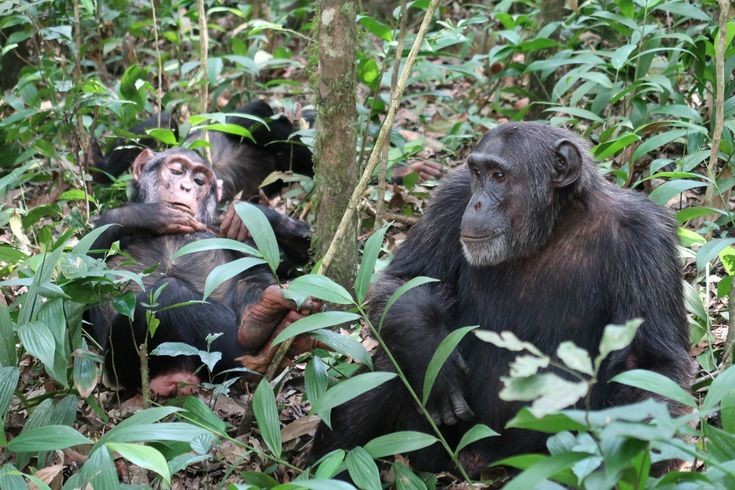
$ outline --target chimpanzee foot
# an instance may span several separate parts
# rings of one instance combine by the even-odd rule
[[[196,375],[190,372],[182,371],[176,371],[156,376],[150,380],[150,388],[152,393],[158,396],[165,397],[170,397],[178,395],[186,396],[195,393],[201,383],[201,379]]]

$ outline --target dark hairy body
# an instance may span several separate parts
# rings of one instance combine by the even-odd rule
[[[146,290],[136,290],[136,309],[132,321],[106,304],[94,309],[89,314],[92,335],[104,350],[107,374],[117,383],[129,389],[140,387],[140,378],[138,349],[149,336],[145,305],[158,304],[152,308],[161,324],[147,343],[149,351],[164,342],[183,342],[199,349],[221,352],[222,357],[212,374],[242,366],[241,357],[257,353],[277,331],[301,316],[293,304],[284,298],[281,289],[263,265],[241,273],[218,287],[205,303],[201,303],[206,278],[213,269],[243,256],[230,250],[214,250],[185,255],[172,259],[177,250],[186,244],[218,236],[210,230],[215,225],[216,207],[220,192],[219,182],[205,161],[195,153],[187,150],[173,149],[158,154],[146,149],[133,163],[133,195],[129,204],[107,211],[97,220],[97,226],[114,224],[100,235],[91,248],[105,251],[117,240],[126,255],[116,255],[108,259],[108,266],[136,272],[151,272],[142,279]],[[201,380],[200,361],[194,357],[152,356],[149,361],[152,392],[162,395],[190,392]],[[222,334],[209,347],[206,340],[209,334]],[[161,291],[155,302],[151,296],[157,291]],[[310,302],[304,309],[305,314],[313,306]],[[271,210],[279,220],[286,218]],[[196,304],[176,306],[193,300]]]
[[[419,396],[426,367],[442,339],[453,329],[470,325],[499,332],[507,330],[552,355],[562,341],[569,340],[595,354],[605,325],[640,318],[645,319],[630,347],[610,355],[591,396],[593,409],[637,401],[649,395],[607,380],[625,369],[640,368],[658,371],[685,387],[689,380],[688,334],[678,259],[676,225],[668,212],[635,192],[619,189],[599,176],[582,140],[565,130],[529,123],[507,123],[487,133],[468,160],[468,164],[445,178],[428,209],[396,253],[392,263],[373,286],[369,297],[371,318],[376,325],[391,293],[415,276],[429,276],[442,281],[415,288],[403,296],[388,313],[380,333]],[[522,405],[499,400],[501,380],[515,354],[468,335],[447,362],[433,387],[427,408],[453,446],[475,423],[484,423],[502,434],[470,445],[459,454],[464,467],[474,476],[490,462],[516,453],[544,451],[544,434],[502,428]],[[333,410],[332,431],[320,425],[314,444],[315,458],[335,448],[349,448],[398,429],[431,432],[401,382],[395,379]],[[408,455],[415,468],[433,471],[450,468],[449,456],[437,445]],[[375,369],[392,370],[384,352],[376,352]]]

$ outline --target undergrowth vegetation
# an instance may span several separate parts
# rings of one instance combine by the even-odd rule
[[[310,466],[303,459],[318,416],[329,423],[330,409],[398,375],[430,421],[423,397],[412,389],[402,372],[355,372],[363,365],[372,368],[369,352],[381,343],[380,328],[365,316],[365,296],[375,271],[383,268],[423,208],[436,181],[421,183],[415,173],[381,190],[372,184],[361,205],[362,258],[351,290],[320,274],[305,274],[290,282],[288,293],[297,303],[311,295],[334,307],[296,322],[280,334],[278,343],[309,331],[321,344],[273,379],[207,379],[203,393],[150,405],[139,397],[130,399],[103,386],[100,351],[83,333],[84,311],[110,300],[117,311],[132,317],[136,299],[123,288],[130,281],[142,284],[140,274],[108,269],[103,260],[86,255],[98,232],[90,232],[95,215],[126,200],[127,174],[108,185],[93,184],[89,166],[91,138],[109,144],[137,122],[164,109],[186,122],[178,133],[155,129],[150,135],[166,147],[181,144],[190,130],[225,129],[225,113],[259,96],[294,117],[313,100],[313,3],[299,0],[263,0],[247,3],[204,1],[209,38],[202,57],[197,2],[45,1],[0,3],[0,39],[3,93],[0,103],[0,414],[4,428],[0,441],[0,488],[84,488],[115,488],[123,483],[161,487],[289,488],[342,489],[351,485],[333,478],[346,470],[357,488],[442,488],[468,479],[461,468],[454,474],[424,474],[410,469],[410,452],[440,442],[456,462],[460,449],[504,428],[475,425],[454,448],[439,433],[406,432],[383,436],[350,451],[336,451]],[[680,226],[681,254],[695,376],[690,393],[657,373],[634,369],[613,380],[660,395],[634,405],[590,412],[584,402],[605,355],[630,343],[640,322],[608,326],[598,353],[588,353],[571,344],[551,353],[517,338],[468,328],[456,330],[442,342],[427,370],[423,393],[428,393],[443,363],[466,334],[519,353],[501,396],[530,403],[508,425],[548,433],[548,454],[519,455],[496,463],[475,484],[509,488],[735,488],[735,370],[732,366],[735,245],[732,192],[735,144],[735,20],[712,1],[634,0],[575,2],[548,18],[542,2],[505,0],[492,5],[443,1],[420,51],[389,140],[388,167],[429,160],[449,168],[460,165],[481,134],[501,121],[541,118],[576,131],[589,140],[602,172],[619,186],[639,190],[673,211]],[[358,157],[364,165],[390,101],[392,67],[399,39],[405,56],[429,2],[407,2],[402,32],[398,6],[388,2],[364,2],[358,20]],[[273,234],[253,208],[241,204],[237,210],[251,231],[258,250],[250,251],[276,271],[279,259]],[[312,179],[297,175],[276,175],[293,183],[272,205],[311,221]],[[170,345],[164,354],[195,354],[208,366],[218,361],[217,353]],[[675,457],[683,462],[678,470],[654,477],[656,462]],[[687,416],[671,418],[664,398],[691,408]],[[433,280],[419,277],[399,289],[387,306],[409,289]],[[570,374],[571,381],[538,370],[551,364]],[[231,270],[208,280],[210,292],[230,276]],[[314,130],[302,129],[302,140],[310,142]],[[376,214],[394,224],[376,227]]]

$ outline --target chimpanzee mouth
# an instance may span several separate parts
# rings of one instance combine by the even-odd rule
[[[496,238],[500,234],[496,232],[492,232],[482,235],[473,235],[461,234],[459,239],[463,242],[475,242],[484,241]]]

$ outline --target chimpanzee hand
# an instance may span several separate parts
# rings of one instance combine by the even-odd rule
[[[154,207],[148,222],[152,233],[161,234],[170,234],[187,233],[207,231],[207,226],[197,220],[192,210],[186,206],[178,203],[151,203],[147,205]]]
[[[427,405],[427,409],[436,425],[454,425],[458,419],[468,421],[475,417],[463,394],[464,378],[469,372],[468,366],[460,353],[455,351],[447,360],[433,386]]]
[[[234,205],[231,205],[226,212],[222,220],[220,227],[220,233],[223,237],[233,239],[242,242],[248,240],[251,236],[246,226],[236,213]]]
[[[404,177],[413,172],[418,173],[420,183],[430,179],[440,179],[444,173],[445,169],[439,164],[429,161],[420,161],[406,165],[402,165],[394,167],[391,175],[394,181],[398,183],[401,183]]]

